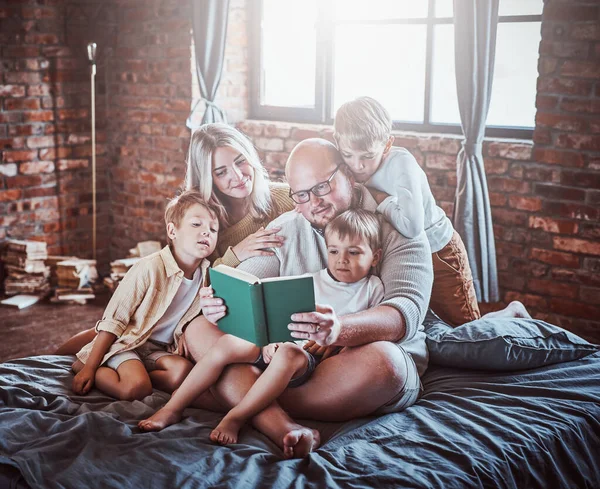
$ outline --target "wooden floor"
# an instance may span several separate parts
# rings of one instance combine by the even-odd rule
[[[93,327],[101,317],[110,297],[109,293],[103,293],[85,305],[75,305],[53,304],[46,301],[41,301],[33,305],[21,310],[0,305],[0,362],[17,358],[34,355],[51,354],[65,341],[77,332]]]

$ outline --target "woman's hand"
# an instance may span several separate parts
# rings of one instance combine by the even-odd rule
[[[248,236],[238,244],[231,248],[239,260],[242,262],[249,258],[257,256],[270,256],[274,254],[272,251],[266,250],[266,248],[277,247],[281,247],[285,239],[283,236],[278,236],[276,233],[280,231],[281,227],[276,227],[269,229],[264,229],[262,226],[258,231]]]
[[[215,324],[220,319],[226,315],[226,307],[223,303],[222,299],[213,297],[213,290],[211,286],[206,287],[201,287],[200,292],[200,303],[203,315],[210,323]]]
[[[81,395],[85,395],[90,391],[94,384],[96,369],[93,368],[86,365],[75,376],[72,383],[72,389],[74,393]]]
[[[291,336],[295,338],[313,340],[321,346],[329,346],[335,344],[339,336],[341,328],[341,324],[337,315],[331,306],[316,304],[316,312],[300,313],[293,314],[291,318],[293,322],[288,325],[288,329],[291,330]]]

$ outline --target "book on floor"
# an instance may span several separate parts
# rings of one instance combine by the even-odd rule
[[[215,297],[222,298],[227,308],[227,314],[218,321],[218,326],[222,331],[242,338],[261,346],[274,342],[295,341],[288,329],[292,314],[302,312],[311,312],[315,310],[315,300],[313,280],[311,276],[297,276],[260,279],[252,274],[223,265],[208,269]]]
[[[34,295],[17,295],[1,301],[0,300],[0,304],[21,309],[25,308],[39,301],[41,297]]]

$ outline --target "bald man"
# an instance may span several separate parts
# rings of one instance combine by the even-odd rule
[[[375,413],[386,413],[402,410],[416,401],[421,387],[419,377],[427,367],[427,353],[422,324],[429,301],[433,278],[431,251],[425,235],[412,239],[404,238],[386,222],[382,225],[383,255],[377,271],[385,287],[385,297],[381,305],[365,311],[340,317],[328,305],[317,305],[317,312],[293,315],[290,327],[295,338],[315,340],[319,345],[333,345],[347,347],[339,354],[321,362],[310,380],[301,387],[287,390],[280,399],[282,406],[294,416],[324,420],[343,420]],[[285,237],[285,245],[274,250],[276,255],[249,259],[237,267],[261,277],[284,276],[315,272],[327,267],[327,250],[322,230],[332,219],[352,207],[375,211],[377,204],[365,187],[356,184],[336,149],[330,142],[320,139],[308,139],[298,144],[289,157],[286,167],[286,175],[297,210],[282,215],[269,225],[281,227],[279,234]]]

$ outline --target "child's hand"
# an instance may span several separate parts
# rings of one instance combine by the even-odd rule
[[[377,204],[381,204],[389,195],[387,193],[376,190],[372,188],[368,189]]]
[[[281,343],[272,343],[263,347],[262,351],[263,359],[266,364],[269,364],[278,348]]]
[[[319,357],[323,360],[331,356],[333,352],[334,352],[341,347],[335,346],[321,346],[313,340],[308,340],[303,346],[304,349],[313,355]]]
[[[84,366],[80,372],[76,374],[73,380],[72,384],[72,388],[73,392],[77,394],[84,395],[90,391],[94,384],[96,369],[86,366]]]
[[[220,319],[226,315],[226,307],[223,303],[223,300],[219,298],[214,298],[213,294],[213,290],[211,286],[200,288],[200,303],[203,315],[210,323],[215,324]]]

